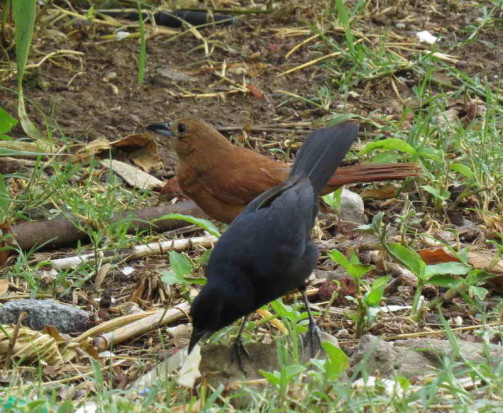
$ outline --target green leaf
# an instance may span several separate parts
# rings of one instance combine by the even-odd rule
[[[179,276],[183,276],[190,275],[192,271],[192,263],[184,254],[173,251],[169,251],[169,260],[171,267],[175,274]]]
[[[360,278],[364,275],[370,271],[375,267],[371,265],[360,264],[358,259],[356,255],[351,257],[352,261],[355,261],[355,256],[358,263],[353,263],[348,260],[344,255],[337,250],[332,250],[328,252],[329,257],[335,262],[345,268],[349,275],[355,278]]]
[[[471,267],[459,262],[447,262],[431,265],[427,265],[426,268],[425,275],[440,274],[463,275],[467,274],[471,269]]]
[[[6,133],[10,131],[15,125],[17,125],[18,121],[9,115],[4,109],[0,108],[0,134]]]
[[[341,187],[335,191],[322,197],[323,201],[327,203],[333,210],[338,211],[340,208],[341,197],[343,188]]]
[[[481,300],[484,300],[487,295],[489,292],[486,288],[482,287],[473,286],[469,286],[469,294],[472,298],[473,297],[475,296]]]
[[[443,275],[434,275],[428,279],[428,283],[430,284],[448,288],[452,288],[460,284],[460,280],[453,277],[451,277]]]
[[[415,251],[408,247],[395,243],[390,243],[389,248],[391,251],[399,260],[404,265],[417,276],[422,278],[424,276],[426,269],[426,265],[419,255]]]
[[[325,372],[329,380],[333,380],[338,378],[341,374],[349,368],[349,357],[338,347],[334,344],[327,341],[322,342],[322,346],[328,356],[324,364]]]
[[[290,365],[286,367],[285,368],[285,374],[287,381],[289,381],[294,377],[298,375],[306,369],[307,368],[301,365]]]
[[[0,148],[0,157],[7,156],[68,156],[68,154],[58,153],[43,152],[39,152],[23,151],[5,148]]]
[[[410,388],[411,382],[406,378],[402,376],[398,376],[396,380],[400,386],[403,391],[405,392]]]
[[[348,259],[339,251],[334,249],[335,250],[332,250],[328,251],[328,256],[335,262],[345,268],[346,268],[350,265],[351,265]]]
[[[154,222],[158,220],[165,220],[169,219],[178,220],[182,220],[196,225],[207,231],[212,235],[219,238],[221,235],[216,226],[210,221],[205,219],[192,217],[192,216],[180,214],[176,214],[168,214],[154,220],[152,221]]]
[[[186,284],[185,279],[182,277],[171,271],[160,271],[158,272],[162,275],[161,277],[161,281],[168,285],[182,284]]]
[[[3,177],[3,174],[0,174],[0,223],[4,223],[7,219],[8,216],[11,199],[6,186],[5,181]]]
[[[406,142],[401,139],[397,138],[388,138],[382,140],[371,142],[364,147],[359,153],[359,155],[364,155],[376,150],[383,150],[387,151],[394,150],[408,154],[412,157],[417,155],[417,152],[414,147],[413,147]]]
[[[422,188],[429,193],[434,196],[434,197],[443,201],[447,200],[450,196],[450,192],[448,190],[444,189],[439,189],[434,187],[430,185],[424,185],[420,187]]]
[[[463,164],[458,163],[454,163],[450,165],[450,169],[454,171],[459,173],[469,179],[473,179],[473,173],[471,169],[467,166]]]
[[[43,137],[40,132],[30,120],[27,114],[22,86],[25,68],[31,44],[35,20],[36,8],[36,0],[15,0],[13,3],[13,11],[15,23],[15,38],[16,50],[17,72],[18,94],[18,116],[24,131],[33,139],[42,139]]]
[[[384,293],[385,288],[391,276],[386,276],[384,277],[380,277],[375,280],[374,281],[371,286],[371,291],[366,295],[365,300],[368,306],[373,307],[379,305],[380,302]]]
[[[57,413],[71,413],[75,412],[75,409],[71,400],[66,400],[62,402],[58,407]]]
[[[275,386],[278,387],[280,386],[281,380],[278,372],[271,373],[263,370],[259,370],[259,373],[263,375],[269,382],[270,383]]]

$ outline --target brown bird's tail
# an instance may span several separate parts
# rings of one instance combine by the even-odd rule
[[[327,187],[339,187],[346,184],[368,182],[392,180],[402,180],[414,176],[419,176],[421,171],[421,167],[414,163],[404,163],[400,164],[392,163],[384,164],[364,164],[351,166],[341,167],[334,173],[327,183]],[[325,188],[324,193],[330,192],[334,189]]]

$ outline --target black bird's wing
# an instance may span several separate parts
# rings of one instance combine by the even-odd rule
[[[253,287],[254,291],[249,292],[257,297],[254,309],[263,304],[301,286],[308,276],[317,259],[317,249],[310,243],[309,239],[317,206],[311,185],[308,179],[302,179],[294,183],[289,182],[278,186],[268,194],[264,194],[264,199],[271,199],[269,206],[244,212],[230,225],[220,239],[211,256],[207,271],[208,282],[218,281],[222,285],[232,285],[243,279]]]

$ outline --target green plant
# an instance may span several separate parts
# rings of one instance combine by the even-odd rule
[[[137,82],[140,87],[143,83],[145,73],[146,65],[147,52],[146,47],[146,34],[145,30],[143,13],[142,13],[140,0],[137,0],[138,19],[140,36],[140,46],[138,62],[138,69]]]
[[[13,6],[15,25],[16,56],[17,64],[17,81],[18,103],[18,115],[24,130],[32,139],[39,140],[43,138],[40,132],[30,120],[27,113],[24,99],[23,86],[23,79],[32,39],[35,20],[36,8],[36,0],[17,0],[13,2]]]
[[[369,328],[374,323],[376,314],[386,286],[391,276],[380,277],[373,281],[372,284],[365,283],[363,277],[376,267],[362,264],[354,251],[352,251],[349,260],[338,250],[332,250],[327,253],[333,261],[342,266],[355,281],[356,293],[356,297],[345,297],[351,301],[354,300],[357,306],[357,315],[354,317],[356,322],[356,333],[357,337],[361,337],[365,328]],[[368,291],[363,291],[368,288]]]
[[[281,298],[274,301],[269,304],[273,310],[281,319],[286,326],[289,332],[289,339],[291,343],[291,350],[292,358],[295,363],[299,363],[301,359],[300,357],[301,351],[300,351],[302,343],[301,334],[307,332],[308,328],[308,316],[307,312],[298,310],[299,303],[293,306],[285,304]],[[286,362],[286,353],[283,361]]]
[[[161,280],[168,285],[174,285],[179,284],[182,286],[186,287],[191,284],[206,285],[206,278],[194,277],[191,276],[195,267],[195,264],[183,254],[173,251],[168,252],[171,269],[170,271],[158,271],[162,275]]]
[[[360,229],[370,232],[378,237],[381,244],[390,257],[413,273],[417,278],[417,284],[415,294],[412,305],[411,315],[415,320],[419,320],[421,307],[420,307],[422,292],[425,284],[428,283],[436,285],[445,285],[446,281],[443,275],[465,275],[469,273],[471,268],[465,262],[467,261],[466,250],[457,256],[464,257],[464,262],[449,262],[432,265],[427,265],[421,258],[418,253],[408,246],[395,243],[387,243],[387,226],[383,222],[383,213],[379,213],[373,217],[372,223],[368,225],[360,226]]]

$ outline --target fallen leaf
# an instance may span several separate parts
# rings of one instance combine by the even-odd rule
[[[138,134],[130,135],[116,141],[112,142],[112,146],[117,147],[124,147],[131,146],[137,148],[130,153],[131,160],[138,166],[148,173],[152,170],[159,169],[162,167],[162,162],[158,150],[157,144],[152,135],[146,133]]]
[[[108,150],[114,147],[131,148],[129,152],[130,159],[138,166],[148,173],[154,169],[158,169],[162,167],[162,163],[156,142],[150,134],[146,133],[138,134],[129,135],[123,138],[111,142],[104,138],[99,138],[79,149],[74,155],[73,160],[79,162],[83,162],[92,156]]]
[[[112,170],[130,185],[140,189],[157,189],[162,188],[163,182],[143,171],[133,166],[123,162],[115,160],[100,161],[104,167]]]
[[[494,253],[487,251],[468,252],[468,264],[476,268],[497,274],[503,274],[503,259],[498,260],[491,268],[487,269],[488,265],[493,261],[495,257]],[[439,248],[435,249],[424,249],[419,251],[418,253],[425,263],[429,265],[448,262],[459,262],[459,260],[450,253],[450,251],[445,248]]]
[[[196,380],[202,375],[199,370],[199,366],[201,361],[201,347],[197,344],[192,350],[185,360],[180,370],[179,375],[177,379],[177,383],[182,386],[190,388],[193,388]]]
[[[78,344],[61,342],[61,349],[56,339],[47,334],[32,330],[26,327],[20,327],[17,338],[12,351],[12,358],[15,360],[29,362],[43,361],[49,365],[58,365],[75,357],[76,353],[74,349]],[[8,351],[10,340],[14,332],[15,326],[4,325],[0,331],[0,365]]]
[[[390,199],[395,197],[397,193],[397,189],[392,185],[385,185],[387,186],[383,186],[376,189],[370,189],[362,191],[361,196],[363,198],[384,199]]]
[[[4,279],[0,279],[0,295],[1,295],[5,294],[8,290],[9,286],[9,280],[5,278]]]
[[[246,87],[250,92],[256,99],[260,99],[264,98],[264,93],[257,87],[253,85],[247,85]]]

